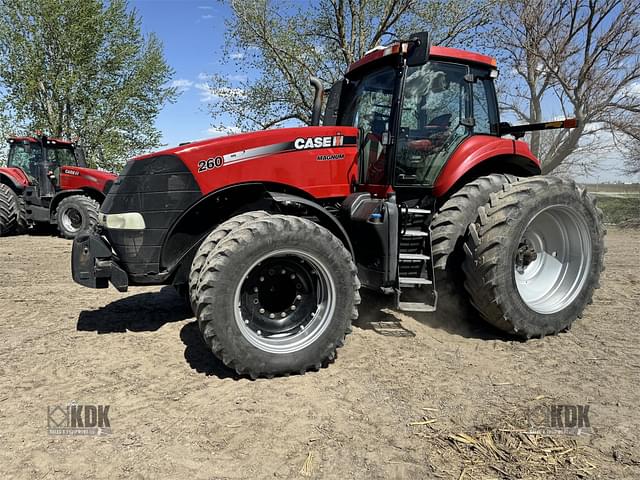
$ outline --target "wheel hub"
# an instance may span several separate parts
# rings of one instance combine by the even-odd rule
[[[577,211],[562,205],[554,205],[541,211],[532,218],[526,228],[514,256],[514,275],[517,288],[521,298],[527,306],[538,313],[551,314],[559,311],[570,305],[580,292],[587,278],[592,254],[591,239],[586,221]]]
[[[292,353],[302,349],[314,342],[324,331],[330,322],[335,306],[336,291],[333,279],[328,269],[320,260],[301,250],[289,249],[282,249],[267,254],[252,264],[243,274],[236,290],[235,299],[235,316],[236,322],[245,339],[261,350],[277,354]]]

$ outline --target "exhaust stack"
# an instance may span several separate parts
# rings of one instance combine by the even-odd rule
[[[314,90],[314,99],[312,111],[311,124],[313,126],[318,126],[320,123],[320,118],[324,91],[321,80],[316,77],[311,76],[310,79],[310,83]]]

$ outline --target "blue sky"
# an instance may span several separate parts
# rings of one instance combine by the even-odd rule
[[[166,60],[175,71],[174,84],[179,87],[180,94],[176,102],[165,106],[155,123],[163,134],[163,143],[174,145],[181,142],[215,136],[216,132],[210,131],[211,118],[207,111],[207,98],[211,98],[206,87],[206,75],[214,73],[231,76],[235,74],[233,64],[242,58],[233,59],[227,64],[223,65],[221,61],[225,27],[224,20],[229,14],[228,7],[214,0],[134,0],[129,4],[136,9],[141,18],[143,31],[147,33],[154,32],[163,41]],[[240,58],[242,52],[231,52]]]

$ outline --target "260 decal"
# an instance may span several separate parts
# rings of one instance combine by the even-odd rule
[[[207,159],[208,160],[200,160],[198,163],[198,173],[207,172],[205,171],[211,170],[222,167],[224,164],[224,159],[221,155],[216,157]]]

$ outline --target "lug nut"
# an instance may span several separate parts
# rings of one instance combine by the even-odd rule
[[[291,278],[292,280],[296,278],[295,274],[291,274],[290,276],[290,280]]]
[[[259,279],[260,282],[264,282],[264,278],[262,275]]]
[[[275,319],[275,315],[276,314],[273,313],[269,314],[269,318],[273,319],[274,317]]]
[[[257,330],[257,335],[261,336],[262,334],[261,330]]]
[[[258,287],[254,287],[253,291],[257,293],[259,291]]]
[[[297,300],[301,300],[302,298],[302,296],[298,294],[296,297]]]
[[[247,319],[245,319],[244,322],[245,324],[249,324],[249,320]]]
[[[259,302],[259,301],[257,298],[253,300],[253,303],[257,305]]]
[[[286,313],[285,312],[281,312],[281,314],[280,314],[283,319],[286,315]]]
[[[282,269],[281,272],[281,274],[284,274],[282,275],[286,274],[286,270],[284,269]]]
[[[300,325],[300,330],[304,330],[305,326],[304,325]]]
[[[290,308],[292,311],[296,310],[296,306],[294,305],[293,304]]]
[[[264,314],[265,313],[265,309],[264,308],[260,308],[259,311],[260,314]]]

